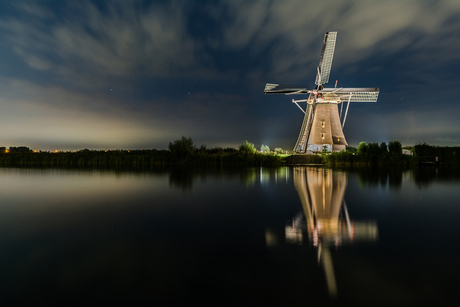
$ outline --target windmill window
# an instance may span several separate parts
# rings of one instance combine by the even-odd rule
[[[322,128],[326,127],[325,126],[325,122],[323,120],[321,123]]]
[[[321,133],[321,138],[324,139],[325,137],[325,133]]]

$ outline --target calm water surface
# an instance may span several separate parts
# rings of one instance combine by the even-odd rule
[[[181,169],[146,172],[94,170],[30,169],[0,168],[0,305],[34,305],[40,302],[70,304],[106,304],[110,302],[145,303],[164,305],[207,304],[216,306],[250,304],[284,306],[291,303],[333,305],[353,304],[357,306],[418,306],[427,302],[457,306],[460,269],[460,172],[450,169],[425,168],[405,171],[385,170],[338,171],[308,167],[256,168],[237,170],[199,170]]]

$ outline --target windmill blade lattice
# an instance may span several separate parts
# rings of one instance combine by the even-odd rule
[[[308,86],[300,85],[283,85],[267,83],[265,87],[264,92],[266,94],[279,94],[281,93],[289,95],[290,94],[295,94],[308,93]]]
[[[337,34],[337,32],[326,32],[323,43],[322,51],[320,60],[319,65],[317,70],[317,74],[315,82],[316,85],[322,85],[328,83],[334,54]]]

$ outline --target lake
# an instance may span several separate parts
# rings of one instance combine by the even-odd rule
[[[381,169],[335,170],[312,167],[281,167],[276,168],[218,169],[163,169],[152,171],[0,168],[0,298],[2,306],[37,305],[42,302],[64,304],[102,304],[121,302],[132,304],[233,306],[245,304],[284,306],[290,304],[352,305],[359,306],[418,306],[428,302],[440,305],[457,305],[460,270],[460,174],[458,170],[429,167],[406,170]]]

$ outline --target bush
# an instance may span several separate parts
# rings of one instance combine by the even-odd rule
[[[346,152],[355,153],[357,153],[358,149],[357,151],[357,148],[351,146],[347,146],[346,148]]]
[[[246,141],[242,143],[239,147],[239,151],[243,153],[250,154],[254,154],[256,151],[254,145],[255,144],[249,143],[246,139]]]
[[[268,145],[264,145],[262,144],[260,151],[261,153],[265,153],[270,152],[270,149]]]

